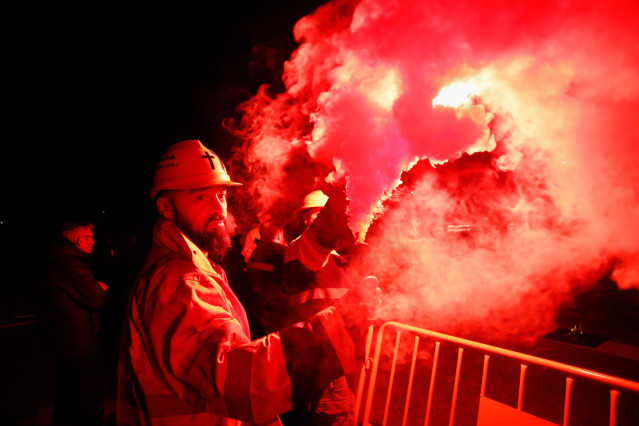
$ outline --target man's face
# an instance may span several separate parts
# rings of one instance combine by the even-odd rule
[[[211,257],[217,257],[225,254],[230,247],[230,237],[226,227],[227,211],[227,186],[215,186],[201,189],[179,190],[167,191],[166,197],[170,203],[167,212],[160,211],[162,215],[174,221],[177,227],[199,247],[204,251],[208,252]]]
[[[316,208],[310,208],[305,211],[304,212],[302,218],[303,216],[303,221],[304,223],[307,227],[311,225],[319,213],[321,209],[322,208],[318,207]]]
[[[93,233],[92,228],[86,227],[79,227],[78,230],[78,236],[75,243],[79,250],[87,254],[91,254],[95,241]]]

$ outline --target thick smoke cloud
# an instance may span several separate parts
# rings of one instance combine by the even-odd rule
[[[345,179],[350,200],[351,226],[371,247],[361,265],[382,280],[387,296],[387,316],[429,328],[448,331],[533,338],[552,329],[557,307],[577,290],[587,288],[608,272],[621,288],[639,287],[639,170],[637,166],[639,134],[639,6],[633,1],[549,1],[508,3],[497,1],[456,1],[365,0],[360,2],[333,1],[298,22],[293,32],[301,44],[285,67],[286,92],[270,98],[263,91],[245,105],[245,158],[260,158],[251,168],[255,180],[273,177],[272,183],[286,181],[286,168],[293,169],[302,150],[306,161],[317,164],[315,179]],[[270,199],[287,198],[287,194],[268,192]]]

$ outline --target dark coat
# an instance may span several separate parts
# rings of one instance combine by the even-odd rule
[[[282,274],[282,270],[284,263],[284,253],[287,246],[272,241],[255,239],[257,245],[246,265],[246,273],[249,283],[247,291],[252,291],[252,304],[248,306],[258,318],[260,325],[266,333],[273,333],[291,322],[286,319],[287,301]],[[305,320],[309,317],[305,317],[300,320]]]
[[[42,316],[43,322],[43,336],[45,345],[51,349],[57,358],[68,358],[97,353],[99,346],[99,310],[105,303],[107,296],[107,292],[103,290],[93,275],[88,262],[90,255],[81,251],[73,244],[65,239],[52,242],[48,255],[47,275],[45,284]]]

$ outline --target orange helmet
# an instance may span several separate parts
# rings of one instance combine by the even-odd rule
[[[207,148],[198,140],[184,140],[169,147],[157,164],[153,177],[153,185],[150,195],[154,198],[159,191],[172,189],[192,189],[218,185],[233,186],[238,186],[243,184],[231,181],[223,163],[213,151]]]

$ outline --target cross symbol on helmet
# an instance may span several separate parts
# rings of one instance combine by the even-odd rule
[[[205,152],[207,153],[200,158],[204,158],[208,159],[212,170],[215,170],[215,166],[214,161],[213,161],[216,157],[210,154],[212,153],[209,152]]]

